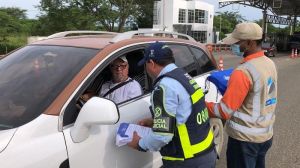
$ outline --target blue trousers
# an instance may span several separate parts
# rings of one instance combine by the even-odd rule
[[[188,159],[184,161],[171,161],[163,160],[163,166],[160,168],[215,168],[217,156],[215,149],[212,150],[206,154],[194,158]]]
[[[265,142],[261,143],[256,143],[240,141],[229,137],[228,142],[226,154],[227,158],[227,168],[265,168],[265,157],[267,152],[272,145],[272,138],[269,140]]]

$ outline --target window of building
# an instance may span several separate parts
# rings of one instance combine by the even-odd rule
[[[153,24],[155,25],[159,25],[160,23],[160,6],[159,1],[154,1],[153,17]]]
[[[194,10],[188,10],[188,23],[194,23],[195,14]]]
[[[179,9],[179,12],[178,23],[186,23],[186,10],[184,9]]]
[[[203,23],[207,24],[208,22],[208,11],[203,10],[195,9],[195,23]]]
[[[191,31],[190,35],[197,41],[198,41],[202,43],[206,43],[207,41],[207,32],[205,31]]]

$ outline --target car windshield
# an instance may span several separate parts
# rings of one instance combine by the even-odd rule
[[[1,60],[0,61],[0,130],[15,128],[31,121],[43,113],[46,109],[79,71],[89,60],[99,52],[99,49],[94,49],[54,46],[28,46],[14,52]]]

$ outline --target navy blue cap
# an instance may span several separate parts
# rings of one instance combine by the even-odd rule
[[[154,60],[160,60],[164,59],[171,58],[173,57],[173,53],[171,49],[170,49],[166,43],[160,42],[157,41],[157,42],[150,44],[145,50],[143,59],[138,62],[138,66],[140,66],[144,65],[147,61],[151,59]]]

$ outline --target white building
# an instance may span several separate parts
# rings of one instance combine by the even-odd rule
[[[172,31],[190,35],[191,36],[198,41],[202,43],[213,43],[213,24],[214,10],[214,6],[200,0],[161,0],[159,1],[154,1],[153,22],[153,29],[157,29],[161,30]]]

